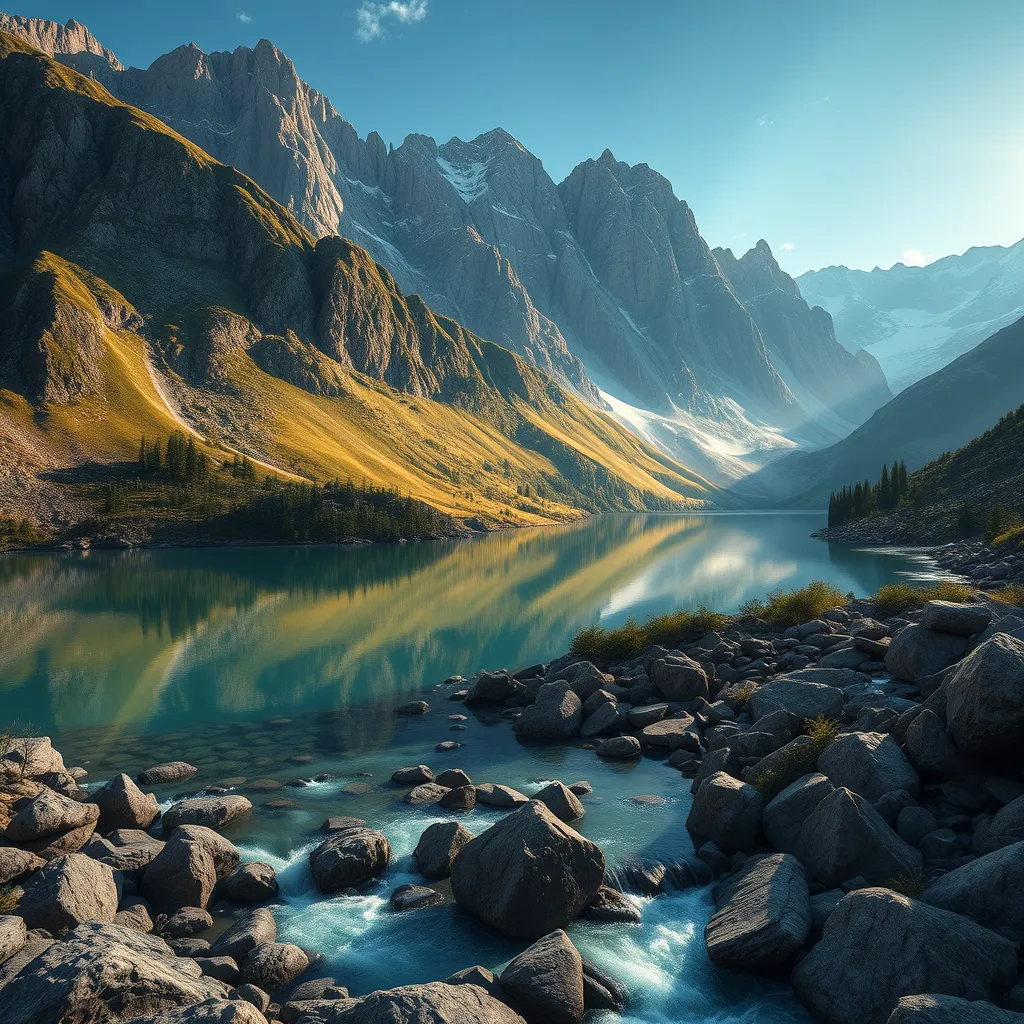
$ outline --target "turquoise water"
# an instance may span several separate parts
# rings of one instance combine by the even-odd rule
[[[589,780],[595,789],[578,829],[600,844],[610,865],[630,854],[680,861],[693,851],[683,825],[689,805],[689,782],[656,760],[624,765],[602,763],[584,745],[523,746],[505,721],[428,694],[448,675],[504,666],[515,668],[561,654],[581,626],[703,605],[727,612],[777,586],[791,588],[821,577],[861,596],[892,580],[930,574],[928,560],[910,553],[851,550],[812,539],[820,514],[609,515],[573,526],[509,532],[472,540],[359,548],[254,548],[15,555],[0,558],[0,689],[4,722],[51,735],[69,763],[84,765],[92,782],[164,760],[186,758],[201,769],[183,788],[163,787],[162,802],[215,783],[228,784],[254,801],[254,815],[228,830],[232,839],[276,866],[282,879],[281,934],[325,954],[325,970],[358,994],[387,985],[436,979],[477,962],[496,968],[519,952],[450,905],[398,915],[386,901],[396,885],[415,880],[409,857],[423,828],[446,815],[407,806],[388,780],[394,768],[415,763],[464,768],[476,782],[499,782],[529,792],[544,779]],[[629,986],[633,997],[626,1020],[777,1024],[808,1019],[783,987],[719,972],[706,959],[701,936],[710,908],[708,890],[698,889],[641,900],[641,926],[575,924],[571,933],[585,952]],[[395,858],[385,879],[361,896],[320,900],[312,892],[305,860],[322,819],[337,813],[356,814],[389,835]],[[392,706],[427,690],[432,712],[413,721],[391,714]],[[498,813],[482,807],[461,818],[472,832],[485,829]],[[455,752],[436,754],[434,745],[450,738],[464,744]],[[332,778],[316,785],[290,785],[321,772]],[[636,804],[637,795],[657,795],[663,802]]]

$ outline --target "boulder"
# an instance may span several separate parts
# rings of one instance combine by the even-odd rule
[[[168,1010],[151,1016],[133,1018],[131,1024],[266,1024],[267,1018],[257,1007],[243,1000],[215,998],[191,1005]]]
[[[838,735],[821,753],[818,760],[818,770],[835,785],[847,788],[873,803],[890,791],[905,790],[915,797],[920,791],[920,780],[892,737],[886,734],[870,732],[866,733],[853,732]]]
[[[123,927],[132,928],[147,933],[154,931],[154,923],[152,917],[152,909],[146,900],[135,897],[126,897],[121,903],[112,923]]]
[[[46,861],[42,858],[28,851],[22,850],[16,847],[0,847],[0,885],[20,880],[32,872],[37,870],[45,865]]]
[[[217,879],[223,879],[239,866],[240,860],[240,853],[233,843],[212,829],[204,826],[194,825],[184,825],[177,828],[174,834],[180,834],[205,847],[213,860]]]
[[[452,892],[457,902],[505,935],[533,940],[569,923],[593,900],[604,878],[604,857],[597,846],[560,822],[543,804],[532,800],[468,842],[456,858],[451,871]]]
[[[157,930],[162,937],[169,939],[191,937],[212,927],[214,921],[208,911],[199,907],[184,907],[168,917],[159,917]]]
[[[327,893],[350,887],[362,885],[381,874],[387,869],[391,855],[391,847],[383,833],[369,828],[355,828],[330,834],[328,838],[310,853],[309,860],[315,883],[320,891]]]
[[[729,881],[717,902],[718,907],[705,928],[705,942],[710,959],[719,966],[735,970],[758,972],[776,970],[788,964],[803,946],[811,927],[810,895],[802,867],[792,855],[779,853],[751,859],[736,877]]]
[[[206,844],[177,829],[171,836],[161,851],[145,869],[140,888],[142,893],[157,910],[172,913],[183,907],[207,907],[217,882],[216,866],[212,855]]]
[[[511,808],[521,806],[527,803],[529,798],[510,787],[488,783],[476,785],[476,797],[478,802],[485,805],[503,808]]]
[[[186,762],[180,761],[160,764],[145,770],[136,777],[139,785],[148,786],[165,784],[184,780],[198,772],[196,767]]]
[[[707,675],[699,663],[680,653],[676,653],[667,657],[653,661],[650,668],[651,681],[661,695],[670,701],[691,701],[698,697],[709,699],[709,691]]]
[[[603,1011],[608,1010],[619,1014],[624,1007],[628,994],[624,986],[617,982],[590,960],[582,958],[584,1007],[588,1011]]]
[[[799,836],[804,823],[821,802],[835,790],[832,782],[824,775],[810,772],[785,788],[766,805],[762,817],[762,828],[773,848],[786,853],[794,853],[798,848]]]
[[[438,822],[431,825],[422,833],[412,856],[421,874],[426,878],[435,879],[447,877],[456,858],[466,844],[474,837],[460,822]]]
[[[397,769],[391,776],[391,782],[401,785],[417,786],[426,783],[432,783],[436,779],[430,766],[420,764]]]
[[[519,696],[526,692],[526,686],[504,672],[482,673],[478,676],[465,699],[465,703],[503,703],[511,698]]]
[[[966,657],[950,675],[946,682],[946,713],[948,732],[958,748],[968,753],[990,755],[1018,751],[1024,742],[1024,641],[1007,634],[997,634]]]
[[[472,780],[465,772],[457,768],[452,768],[444,771],[438,775],[434,781],[441,785],[454,789],[472,785]]]
[[[275,872],[272,866],[263,862],[249,862],[238,867],[218,883],[217,892],[219,896],[235,902],[246,903],[260,903],[277,897],[279,887]]]
[[[44,929],[54,936],[87,921],[112,922],[118,908],[118,891],[111,868],[79,853],[73,853],[52,860],[32,876],[26,886],[17,910],[29,929]]]
[[[611,760],[629,760],[640,757],[642,752],[640,741],[635,736],[620,736],[610,738],[603,741],[596,747],[596,754],[600,757]]]
[[[989,853],[1018,842],[1024,839],[1024,796],[1020,796],[1008,803],[997,812],[983,829],[979,829],[976,822],[973,840],[974,848],[980,853]]]
[[[415,806],[420,806],[437,803],[450,792],[446,787],[433,783],[425,783],[414,787],[404,798],[405,803]]]
[[[936,713],[928,708],[923,708],[907,726],[905,738],[905,753],[910,762],[925,779],[932,780],[961,779],[969,777],[977,771],[970,761],[957,748],[950,739],[942,721]]]
[[[195,957],[195,961],[199,966],[204,976],[213,978],[232,986],[238,985],[240,981],[240,971],[237,964],[233,958],[226,956],[211,956],[209,957]]]
[[[749,704],[755,721],[776,711],[784,711],[795,718],[805,721],[822,715],[828,718],[840,718],[845,701],[843,691],[833,686],[800,677],[798,672],[776,677],[756,689],[750,698]]]
[[[263,989],[251,983],[244,983],[231,992],[229,998],[233,1000],[243,1001],[252,1005],[261,1013],[266,1014],[271,1003],[270,995]]]
[[[560,781],[554,781],[539,791],[533,799],[540,801],[558,818],[564,822],[574,821],[584,816],[585,810],[579,799],[566,787]]]
[[[941,876],[928,887],[920,898],[922,902],[962,915],[1002,934],[1014,934],[1019,942],[1024,942],[1024,840],[1002,848],[969,862]]]
[[[413,700],[405,703],[395,708],[393,713],[404,716],[418,716],[428,713],[430,709],[429,705],[426,701],[420,700]]]
[[[600,689],[595,691],[583,701],[582,707],[584,720],[588,718],[605,703],[617,703],[618,699],[615,694],[606,690]]]
[[[44,788],[39,794],[13,816],[4,831],[4,838],[13,843],[26,843],[95,824],[99,817],[99,808],[94,804],[81,803],[48,788]]]
[[[926,603],[922,611],[920,623],[925,628],[965,637],[980,633],[987,627],[993,617],[990,609],[982,605],[950,602],[935,600]]]
[[[582,703],[579,696],[564,682],[551,682],[540,686],[535,703],[524,708],[522,715],[513,722],[513,730],[520,735],[533,738],[558,739],[578,734],[582,723]]]
[[[0,777],[13,768],[17,776],[31,779],[50,774],[66,772],[62,756],[52,746],[49,737],[19,737],[11,740],[9,747],[0,757]]]
[[[627,713],[628,724],[635,728],[640,729],[659,721],[665,717],[668,712],[669,708],[667,702],[639,707],[631,707]]]
[[[191,798],[176,803],[163,815],[162,824],[165,831],[170,831],[181,825],[196,825],[206,827],[216,831],[225,827],[233,821],[252,812],[252,803],[242,795],[230,795]]]
[[[921,843],[924,838],[938,829],[938,823],[934,815],[924,807],[916,806],[906,806],[898,812],[896,824],[896,830],[900,837],[910,845],[920,848]]]
[[[569,683],[572,689],[582,701],[586,700],[600,689],[604,689],[615,684],[614,677],[601,671],[591,663],[585,661],[566,667],[557,674],[550,675],[549,679],[556,681],[563,680]]]
[[[563,930],[557,930],[538,940],[511,961],[500,976],[501,985],[529,1022],[560,1024],[576,1024],[584,1014],[583,970],[581,956]]]
[[[27,940],[27,928],[24,920],[21,916],[0,915],[0,964],[4,963],[22,949]]]
[[[966,638],[926,628],[920,625],[913,624],[902,629],[892,640],[885,658],[886,669],[896,678],[912,682],[934,675],[958,661],[966,653],[968,642]]]
[[[606,701],[584,719],[580,731],[581,735],[589,737],[614,732],[625,727],[628,723],[626,710],[613,701]]]
[[[144,794],[126,774],[118,774],[89,796],[90,801],[99,807],[99,826],[105,832],[117,829],[147,829],[160,813],[156,798],[153,794]]]
[[[400,886],[393,891],[390,898],[390,905],[394,910],[403,911],[418,909],[444,904],[444,895],[436,890],[428,887],[411,884],[406,884]]]
[[[290,943],[268,942],[257,946],[247,954],[242,965],[242,983],[255,985],[267,992],[271,992],[292,982],[310,967],[309,956],[299,947]]]
[[[661,747],[671,751],[679,749],[696,750],[700,744],[699,734],[696,730],[694,718],[688,714],[682,714],[674,717],[662,719],[643,728],[641,732],[640,741],[643,747]]]
[[[831,888],[859,876],[871,884],[882,884],[920,869],[922,861],[921,854],[902,840],[866,800],[845,788],[838,788],[820,801],[802,826],[793,852],[803,865],[808,878]]]
[[[275,919],[270,911],[261,907],[252,910],[238,917],[231,926],[212,943],[210,957],[231,957],[236,963],[241,964],[251,950],[262,944],[274,942],[277,936]]]
[[[962,917],[905,897],[887,889],[871,888],[852,892],[843,899],[829,917],[821,939],[795,968],[791,980],[797,994],[822,1024],[886,1024],[900,997],[923,992],[958,995],[970,999],[989,999],[1010,987],[1018,971],[1014,943]]]
[[[475,984],[448,984],[441,981],[423,985],[413,985],[373,992],[361,999],[348,1001],[343,1006],[330,1010],[330,1024],[525,1024],[523,1018],[509,1007]]]
[[[1024,1014],[1001,1009],[988,1002],[964,1000],[955,996],[926,994],[906,996],[900,999],[888,1020],[887,1024],[1024,1024]]]
[[[476,791],[473,785],[464,785],[449,789],[438,801],[439,806],[447,809],[458,810],[471,810],[476,804]]]
[[[641,915],[634,902],[625,894],[607,885],[601,885],[592,901],[585,909],[581,916],[589,919],[607,922],[628,923],[640,923]]]
[[[720,771],[705,781],[694,797],[686,822],[686,827],[695,840],[695,846],[710,840],[729,853],[754,851],[760,834],[763,798],[757,789]]]

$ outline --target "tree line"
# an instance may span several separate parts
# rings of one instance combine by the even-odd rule
[[[828,514],[828,527],[838,526],[850,521],[866,517],[876,511],[888,511],[897,507],[908,491],[908,481],[905,463],[901,460],[893,462],[891,468],[884,464],[878,481],[872,485],[868,478],[852,486],[846,485],[838,492],[831,492]]]

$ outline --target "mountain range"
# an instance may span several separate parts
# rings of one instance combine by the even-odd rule
[[[413,135],[391,148],[374,132],[362,139],[325,96],[302,81],[290,59],[269,42],[208,55],[193,44],[173,49],[144,70],[125,67],[76,22],[66,26],[3,15],[0,25],[100,83],[116,97],[157,117],[218,160],[248,174],[317,238],[341,233],[366,249],[406,294],[418,293],[431,308],[516,353],[573,389],[586,402],[609,410],[652,444],[716,481],[735,480],[792,447],[826,445],[846,435],[892,396],[876,360],[839,345],[828,313],[810,307],[763,242],[739,258],[705,244],[689,206],[676,197],[669,182],[645,164],[629,166],[608,152],[579,164],[561,184],[550,178],[539,159],[499,128],[467,142]]]

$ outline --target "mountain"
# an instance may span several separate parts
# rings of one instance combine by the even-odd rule
[[[915,470],[947,451],[956,450],[987,430],[998,417],[1018,407],[1024,397],[1024,317],[995,334],[942,369],[905,389],[850,435],[831,447],[815,452],[790,454],[744,484],[753,489],[760,487],[798,506],[826,506],[831,491],[864,479],[876,480],[883,464],[904,459],[908,469]]]
[[[645,165],[629,166],[606,153],[580,164],[560,185],[551,180],[540,160],[500,128],[467,142],[411,135],[397,148],[388,147],[375,132],[362,139],[326,98],[301,80],[290,59],[264,39],[254,48],[207,54],[192,44],[174,49],[144,70],[111,66],[94,73],[121,100],[151,112],[222,162],[232,164],[258,182],[317,236],[340,233],[366,248],[406,292],[418,292],[433,309],[508,348],[568,384],[589,403],[611,408],[617,417],[664,451],[715,477],[734,479],[795,444],[828,444],[849,432],[890,396],[872,360],[849,357],[835,342],[827,317],[812,314],[796,293],[788,303],[806,323],[799,329],[767,336],[700,235],[690,207],[674,196],[670,182]],[[814,393],[822,381],[828,393]]]
[[[877,358],[894,389],[899,390],[936,371],[1002,327],[1024,316],[1024,240],[1010,247],[977,247],[936,261],[922,268],[897,264],[887,271],[877,268],[869,272],[832,267],[800,276],[797,280],[803,298],[824,308],[832,315],[838,340],[849,349],[864,348]]]
[[[546,522],[588,510],[672,507],[709,498],[713,489],[514,354],[471,333],[400,289],[393,276],[359,247],[334,235],[316,239],[251,179],[220,163],[151,115],[119,102],[97,83],[0,33],[0,289],[8,313],[0,327],[0,505],[17,510],[34,480],[46,485],[78,479],[91,466],[135,461],[141,433],[153,438],[177,428],[193,431],[216,457],[239,452],[287,476],[360,479],[406,492],[458,516],[498,523]]]

